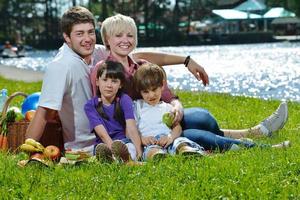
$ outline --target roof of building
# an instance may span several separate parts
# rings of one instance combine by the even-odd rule
[[[266,6],[262,1],[263,0],[247,0],[247,1],[241,4],[234,8],[234,9],[242,11],[257,11],[266,10],[267,7]]]
[[[277,7],[270,9],[270,10],[262,16],[265,18],[271,18],[286,17],[294,17],[296,16],[295,13],[289,11],[281,7]]]
[[[262,18],[262,16],[261,15],[249,13],[232,9],[219,9],[217,10],[212,10],[213,13],[219,16],[224,19],[253,19]]]

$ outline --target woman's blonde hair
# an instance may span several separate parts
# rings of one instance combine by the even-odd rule
[[[136,25],[134,21],[131,17],[120,14],[116,14],[116,15],[106,18],[103,22],[101,26],[101,35],[102,41],[106,48],[109,49],[110,49],[109,45],[107,41],[107,37],[113,36],[118,34],[122,32],[127,32],[129,28],[132,32],[135,42],[134,46],[136,47],[137,45],[137,29]]]

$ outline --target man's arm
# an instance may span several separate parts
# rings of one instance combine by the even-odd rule
[[[162,53],[144,52],[140,52],[138,53],[134,53],[133,56],[134,60],[144,59],[152,63],[154,63],[160,66],[168,65],[183,64],[186,60],[187,57],[183,56],[174,55]],[[201,66],[197,63],[191,58],[190,58],[188,64],[187,62],[187,67],[189,71],[193,74],[198,81],[202,80],[202,81],[204,85],[205,86],[209,84],[209,79],[207,74],[202,66]]]
[[[36,140],[39,141],[44,131],[47,121],[55,120],[57,115],[57,111],[43,107],[38,107],[38,109],[37,109],[33,119],[30,123],[27,129],[25,137],[27,138],[31,138]]]

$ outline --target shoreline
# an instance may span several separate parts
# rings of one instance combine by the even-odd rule
[[[9,66],[1,64],[0,65],[0,76],[1,76],[7,79],[19,81],[30,82],[35,82],[42,81],[43,79],[44,73],[42,72],[34,71],[25,69],[21,69],[14,66]]]

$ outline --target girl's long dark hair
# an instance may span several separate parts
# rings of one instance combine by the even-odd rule
[[[122,64],[118,62],[112,61],[107,61],[101,66],[100,66],[97,72],[97,79],[99,79],[102,75],[104,72],[106,78],[119,79],[121,83],[121,86],[124,86],[125,82],[124,68]],[[114,100],[115,104],[114,114],[113,118],[117,121],[125,128],[126,124],[125,120],[124,113],[120,105],[120,99],[122,95],[123,91],[123,87],[118,90],[118,91]],[[107,120],[109,120],[109,118],[106,114],[103,109],[103,103],[101,99],[98,104],[96,108],[101,117]],[[97,91],[97,95],[100,99],[101,98],[101,94],[99,88]]]

